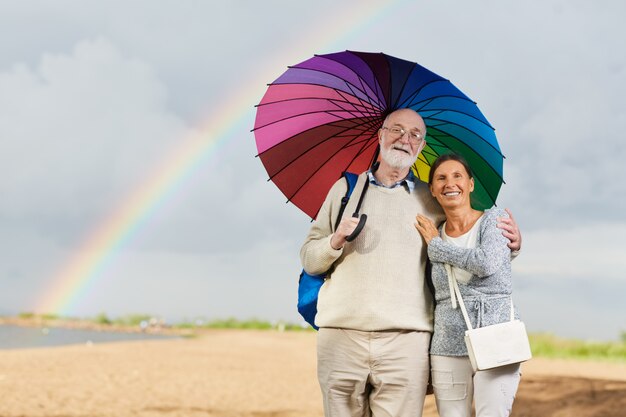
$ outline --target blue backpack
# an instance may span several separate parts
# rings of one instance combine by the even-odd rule
[[[298,302],[297,307],[300,314],[314,329],[319,330],[314,321],[317,313],[317,303],[319,291],[325,280],[326,273],[318,275],[310,275],[303,269],[300,275],[298,290]],[[357,183],[358,175],[344,171],[343,176],[346,180],[348,187],[346,193],[342,199],[340,209],[335,224],[335,231],[341,220],[343,213],[351,195]],[[345,239],[352,242],[362,230],[368,215],[362,214],[358,225],[354,232]],[[366,180],[355,212],[352,217],[359,217],[358,212],[370,181]]]

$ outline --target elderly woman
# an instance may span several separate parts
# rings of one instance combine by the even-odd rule
[[[470,195],[474,188],[474,179],[470,168],[463,158],[453,153],[439,156],[431,168],[429,179],[430,191],[442,207],[447,219],[438,230],[428,218],[418,214],[415,226],[428,245],[428,256],[432,263],[432,278],[436,299],[434,330],[430,351],[432,380],[438,412],[441,417],[471,417],[472,404],[475,400],[476,416],[509,416],[520,379],[519,363],[482,371],[473,372],[464,341],[464,334],[467,327],[460,309],[451,294],[453,290],[447,271],[456,278],[473,327],[482,327],[510,320],[511,308],[511,253],[507,245],[508,241],[496,227],[498,217],[507,217],[506,211],[494,208],[484,212],[473,209],[470,204]]]

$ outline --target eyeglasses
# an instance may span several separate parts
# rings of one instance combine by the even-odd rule
[[[390,135],[393,139],[398,139],[402,137],[406,134],[408,134],[409,139],[417,143],[421,142],[424,138],[422,133],[418,131],[414,132],[406,131],[402,128],[393,126],[395,127],[382,127],[381,129],[389,131]]]

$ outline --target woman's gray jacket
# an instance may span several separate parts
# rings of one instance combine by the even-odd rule
[[[470,281],[465,284],[459,282],[460,291],[473,327],[482,327],[510,320],[510,308],[512,284],[511,275],[511,252],[507,245],[509,240],[502,235],[502,230],[496,227],[498,217],[509,217],[504,210],[493,208],[484,212],[481,222],[475,248],[462,248],[444,241],[439,237],[433,238],[428,246],[428,255],[432,265],[432,279],[435,292],[434,297],[436,301],[434,324],[434,332],[431,345],[430,353],[434,355],[451,356],[467,356],[467,350],[464,341],[464,334],[467,327],[459,307],[452,309],[448,278],[444,264],[446,263],[466,270],[472,273]]]

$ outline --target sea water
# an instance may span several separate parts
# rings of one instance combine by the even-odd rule
[[[175,338],[178,336],[148,334],[142,333],[109,332],[78,329],[72,329],[53,327],[25,327],[9,325],[0,325],[0,349],[12,349],[45,347],[76,344],[95,344],[108,342],[142,340],[167,339]]]

